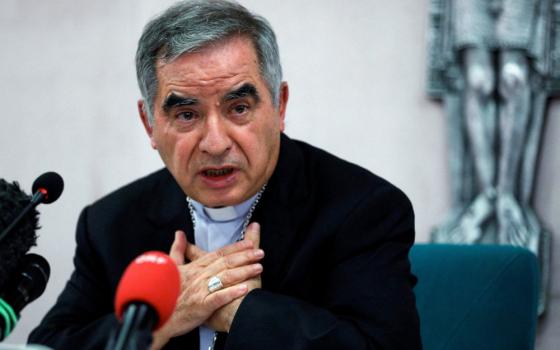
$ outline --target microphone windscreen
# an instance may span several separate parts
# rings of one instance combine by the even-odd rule
[[[180,279],[177,267],[173,260],[167,255],[161,252],[155,251],[149,251],[139,256],[133,260],[125,270],[117,288],[115,300],[115,312],[120,321],[126,308],[131,303],[136,302],[145,303],[152,307],[158,316],[158,321],[154,329],[158,329],[169,319],[175,308],[176,303],[180,290]]]
[[[50,268],[49,264],[45,258],[37,254],[29,253],[23,257],[15,273],[11,278],[7,288],[0,295],[18,314],[24,307],[41,296],[45,289],[50,276]]]
[[[48,172],[39,176],[34,182],[32,186],[32,192],[35,193],[40,190],[46,191],[44,200],[42,202],[46,204],[52,203],[57,200],[60,196],[64,188],[64,182],[62,178],[58,173],[54,172]]]
[[[4,290],[8,281],[20,262],[22,258],[29,249],[36,244],[37,237],[35,232],[38,227],[38,212],[33,208],[18,225],[1,241],[0,248],[0,291]],[[10,183],[0,178],[0,232],[3,232],[26,206],[30,203],[30,197],[21,190],[17,182]]]

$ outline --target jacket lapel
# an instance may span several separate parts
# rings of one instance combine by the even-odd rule
[[[289,268],[290,252],[295,251],[298,235],[298,226],[304,221],[305,209],[308,197],[308,188],[306,180],[303,156],[295,143],[282,133],[281,140],[281,148],[278,162],[274,172],[269,181],[260,203],[255,210],[254,221],[259,222],[261,226],[261,247],[265,252],[265,257],[262,262],[264,267],[262,276],[263,288],[270,290],[278,290],[282,284],[282,280],[279,280],[279,276],[286,276],[285,270]]]
[[[150,223],[154,225],[157,231],[157,234],[166,237],[161,243],[165,246],[164,251],[169,250],[174,238],[174,232],[179,229],[185,232],[189,241],[194,243],[194,234],[191,220],[186,201],[186,196],[173,177],[167,169],[163,169],[159,181],[150,196],[149,207],[147,211]]]

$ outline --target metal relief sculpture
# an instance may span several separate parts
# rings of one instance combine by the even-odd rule
[[[461,244],[490,243],[506,244],[528,248],[539,256],[541,264],[541,296],[539,312],[544,311],[549,274],[550,235],[542,226],[532,206],[536,168],[547,97],[560,93],[560,0],[431,0],[430,14],[428,90],[431,96],[443,100],[448,121],[449,153],[452,191],[452,209],[447,219],[432,232],[432,241]]]

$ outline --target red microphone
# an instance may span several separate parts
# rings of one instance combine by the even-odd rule
[[[156,251],[150,251],[139,256],[130,263],[123,275],[117,289],[115,299],[115,313],[121,324],[117,331],[109,340],[106,349],[148,349],[152,342],[151,333],[164,325],[173,313],[180,290],[180,279],[177,267],[173,260],[166,254]]]

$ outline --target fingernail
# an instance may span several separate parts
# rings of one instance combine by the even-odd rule
[[[255,272],[261,272],[263,270],[263,266],[260,264],[255,264],[253,268]]]
[[[241,293],[245,293],[248,289],[247,285],[243,284],[239,286],[238,286],[237,290]]]
[[[254,251],[254,255],[256,258],[260,258],[264,257],[264,251],[261,249],[259,249]]]

